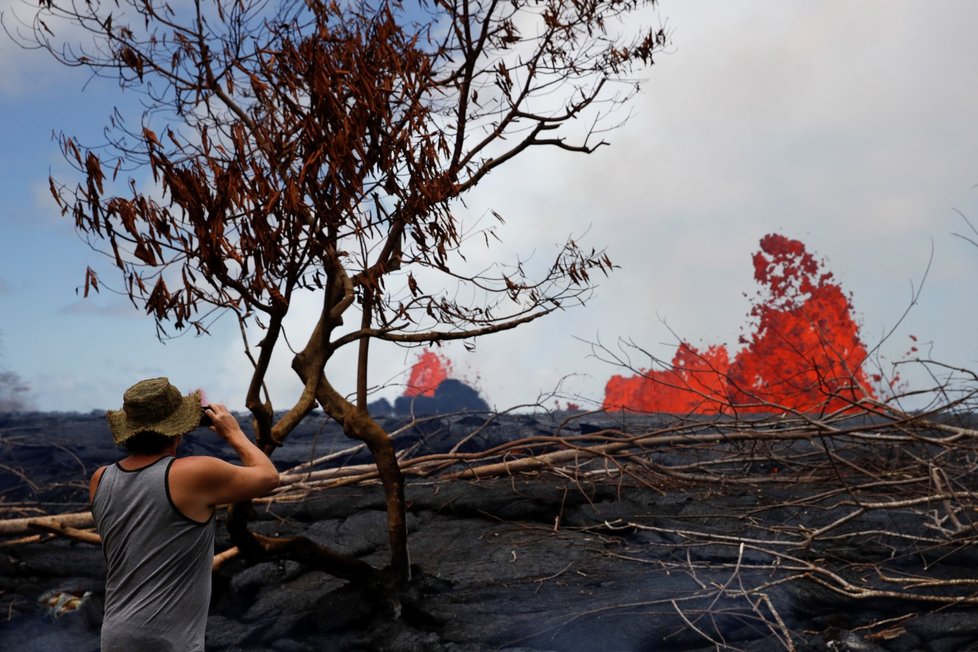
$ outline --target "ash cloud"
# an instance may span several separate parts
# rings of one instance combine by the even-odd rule
[[[31,390],[30,385],[17,374],[13,372],[0,370],[0,413],[5,412],[17,412],[28,411],[30,408],[30,398]]]
[[[7,370],[0,363],[0,413],[29,411],[31,407],[31,386],[20,377],[17,373]],[[4,292],[5,287],[2,278],[0,278],[0,295]],[[2,338],[0,338],[0,356],[3,356]]]

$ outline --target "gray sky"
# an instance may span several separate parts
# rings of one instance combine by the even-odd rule
[[[900,357],[916,334],[934,359],[978,369],[974,284],[978,276],[978,250],[951,234],[968,229],[954,208],[978,221],[978,38],[978,4],[961,1],[908,2],[663,1],[659,12],[672,37],[672,46],[649,72],[628,124],[606,136],[612,144],[587,157],[539,150],[499,170],[466,199],[469,220],[496,209],[504,218],[502,258],[535,252],[538,260],[549,258],[568,234],[607,251],[620,270],[602,281],[591,303],[518,330],[480,340],[473,354],[458,346],[444,347],[459,376],[475,385],[498,408],[533,401],[567,376],[564,391],[600,401],[607,378],[618,370],[594,359],[583,340],[631,338],[659,357],[671,359],[677,335],[698,346],[724,342],[735,352],[755,288],[750,257],[764,233],[777,232],[801,240],[821,258],[852,297],[865,342],[873,347],[903,314],[934,250],[934,261],[917,305],[881,352],[889,361]],[[0,368],[16,372],[30,384],[32,404],[47,411],[115,408],[126,386],[148,375],[167,375],[185,390],[201,386],[214,398],[240,408],[249,371],[233,323],[218,324],[211,338],[185,337],[162,345],[155,340],[152,322],[120,298],[105,295],[83,301],[74,294],[94,256],[74,234],[68,220],[59,219],[46,189],[48,172],[64,170],[51,130],[97,134],[117,97],[112,84],[90,84],[76,71],[59,69],[36,52],[22,52],[0,41],[0,185]],[[375,348],[374,382],[403,382],[415,353]],[[296,385],[285,363],[269,380],[281,406]],[[330,363],[343,388],[352,389],[351,360]],[[302,331],[302,305],[293,326]]]

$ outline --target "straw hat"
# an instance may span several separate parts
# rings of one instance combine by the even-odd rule
[[[124,404],[121,410],[107,411],[107,416],[115,443],[120,444],[135,435],[144,432],[154,432],[166,436],[174,437],[188,433],[199,426],[202,414],[199,391],[183,397],[179,390],[169,382],[168,378],[161,377],[141,381],[128,388],[124,395]]]

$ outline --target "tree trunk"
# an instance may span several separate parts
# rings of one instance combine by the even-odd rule
[[[404,480],[390,439],[385,431],[370,417],[365,408],[359,409],[335,391],[325,378],[321,377],[317,394],[317,398],[324,411],[339,422],[349,437],[364,442],[372,453],[384,489],[388,521],[388,534],[391,551],[391,571],[394,581],[401,585],[409,583],[411,572],[407,541],[406,516],[404,493]]]

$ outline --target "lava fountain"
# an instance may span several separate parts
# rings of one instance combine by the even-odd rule
[[[753,255],[754,279],[761,286],[752,301],[750,334],[740,338],[741,349],[731,362],[725,345],[712,345],[702,351],[682,341],[669,365],[657,370],[642,370],[632,377],[614,376],[607,382],[603,407],[607,410],[627,410],[683,414],[698,413],[733,413],[782,411],[819,412],[845,410],[861,399],[875,395],[862,367],[868,353],[860,338],[858,325],[852,316],[852,303],[824,264],[807,251],[803,242],[771,233],[760,240],[760,250]]]
[[[412,366],[406,388],[403,395],[407,397],[414,397],[418,396],[433,397],[438,386],[448,378],[452,363],[445,357],[428,350],[423,352],[419,357],[416,363]]]

